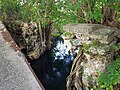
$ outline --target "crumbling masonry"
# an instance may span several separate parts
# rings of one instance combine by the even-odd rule
[[[74,61],[72,67],[70,74],[67,79],[67,90],[87,90],[84,88],[88,87],[90,89],[91,89],[95,86],[97,86],[97,80],[100,74],[100,73],[104,72],[105,69],[107,64],[108,64],[113,60],[114,54],[114,50],[113,46],[116,44],[115,37],[115,33],[113,29],[112,28],[101,25],[95,24],[70,24],[63,27],[66,32],[70,32],[72,35],[76,36],[76,39],[72,39],[72,45],[77,46],[81,46],[83,47],[79,47],[79,51],[77,56]]]

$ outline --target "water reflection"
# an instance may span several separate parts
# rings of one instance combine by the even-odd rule
[[[46,90],[66,90],[66,78],[69,74],[72,64],[74,57],[72,53],[70,53],[70,49],[65,45],[64,46],[64,42],[62,38],[58,37],[54,38],[53,39],[52,49],[50,51],[46,51],[44,55],[42,56],[37,60],[30,62],[33,69],[38,77],[41,81]]]

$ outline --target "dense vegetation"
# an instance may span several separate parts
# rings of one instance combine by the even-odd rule
[[[101,88],[106,88],[108,90],[113,90],[113,85],[116,85],[120,83],[120,58],[116,59],[115,61],[113,61],[111,65],[107,66],[107,68],[106,72],[101,74],[101,76],[100,76],[98,81],[99,83],[100,88],[103,89]]]
[[[51,21],[53,28],[59,30],[61,25],[63,25],[69,23],[97,23],[111,26],[120,28],[119,27],[120,17],[120,10],[119,3],[120,5],[120,0],[2,0],[0,1],[0,5],[1,19],[4,20],[10,18],[10,19],[21,20],[25,22],[31,22],[29,21],[39,22],[44,29],[45,27],[45,25],[49,24]]]
[[[55,36],[63,33],[62,26],[68,23],[90,23],[101,24],[110,26],[118,28],[120,28],[120,0],[0,0],[0,20],[4,21],[2,22],[11,21],[19,21],[27,23],[32,22],[30,21],[37,23],[37,25],[41,31],[42,32],[42,36],[46,35],[47,40],[48,44],[50,44],[51,36],[51,34]],[[112,90],[113,86],[119,83],[120,83],[120,59],[115,60],[112,65],[108,66],[107,72],[103,74],[102,74],[99,80],[100,87],[104,88],[108,88],[105,90]],[[118,48],[120,47],[118,46],[117,46]]]

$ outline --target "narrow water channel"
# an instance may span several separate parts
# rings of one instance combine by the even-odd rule
[[[53,38],[52,43],[53,41],[52,45],[52,49],[50,51],[46,51],[43,56],[42,56],[37,60],[30,62],[31,65],[38,78],[39,78],[46,90],[66,90],[66,79],[69,74],[72,64],[74,57],[72,53],[70,53],[70,51],[68,47],[69,46],[64,45],[64,42],[62,38],[60,37],[55,37],[57,38]]]

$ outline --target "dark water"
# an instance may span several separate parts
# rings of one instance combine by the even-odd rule
[[[53,37],[52,49],[50,51],[46,51],[43,56],[42,56],[37,60],[30,62],[32,67],[36,74],[38,78],[39,78],[46,90],[66,90],[66,79],[69,74],[72,64],[74,58],[72,53],[69,52],[71,51],[67,48],[68,47],[64,45],[64,42],[62,38],[58,37],[54,38]]]

